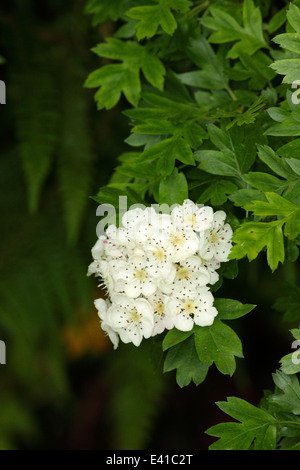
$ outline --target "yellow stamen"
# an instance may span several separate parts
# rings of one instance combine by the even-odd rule
[[[209,239],[211,243],[217,243],[219,239],[219,236],[217,232],[212,231]]]
[[[164,250],[161,248],[159,249],[154,253],[153,253],[157,259],[159,261],[163,261],[165,257],[164,254]]]
[[[196,214],[187,214],[184,218],[184,224],[191,225],[195,225],[196,221]]]
[[[176,274],[178,279],[181,280],[187,279],[186,280],[189,278],[190,273],[188,269],[183,267],[180,267],[177,272],[177,274]]]
[[[142,281],[144,281],[146,278],[146,273],[145,271],[141,269],[142,270],[137,270],[135,274],[133,275],[135,276],[137,280]]]
[[[130,317],[131,321],[132,321],[137,324],[139,323],[142,317],[135,308],[130,312]]]
[[[171,235],[170,239],[171,243],[175,245],[180,245],[185,242],[183,241],[185,240],[184,235],[182,232],[175,232]]]
[[[194,312],[195,308],[195,304],[192,300],[188,299],[183,303],[182,309],[188,314],[190,314]]]
[[[158,302],[155,307],[155,311],[159,314],[161,315],[165,313],[165,307],[163,303],[164,302]]]

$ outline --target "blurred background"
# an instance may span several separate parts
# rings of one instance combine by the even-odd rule
[[[5,81],[7,88],[7,105],[1,105],[0,215],[1,221],[0,294],[0,339],[6,343],[7,365],[0,365],[0,449],[129,449],[206,450],[213,439],[203,433],[208,427],[227,419],[214,403],[234,394],[257,405],[265,389],[273,388],[271,375],[276,369],[280,358],[291,351],[292,340],[286,323],[282,322],[282,313],[271,307],[276,299],[286,294],[286,283],[296,282],[298,274],[296,263],[287,263],[272,274],[266,266],[264,255],[254,262],[241,261],[239,278],[225,281],[217,295],[259,305],[248,316],[231,324],[243,342],[245,359],[238,359],[236,372],[232,378],[222,375],[212,366],[205,382],[196,388],[193,384],[181,390],[176,383],[174,373],[163,374],[159,342],[147,340],[138,348],[123,344],[115,352],[100,328],[93,300],[101,295],[95,279],[85,276],[91,259],[91,248],[96,241],[97,205],[90,197],[109,181],[120,154],[129,148],[123,141],[129,134],[128,120],[121,112],[128,107],[124,101],[111,111],[97,111],[93,96],[94,92],[83,87],[87,75],[102,63],[89,49],[113,32],[115,25],[109,22],[94,28],[85,12],[86,1],[80,0],[11,0],[0,5],[0,79]]]

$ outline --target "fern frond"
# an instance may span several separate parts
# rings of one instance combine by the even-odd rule
[[[12,89],[13,105],[16,117],[15,121],[16,133],[19,144],[19,152],[27,186],[29,211],[33,213],[37,210],[41,191],[48,175],[50,171],[58,136],[58,108],[57,110],[58,98],[56,84],[53,76],[35,67],[31,67],[25,72],[12,76]]]
[[[68,58],[68,65],[62,76],[63,81],[61,94],[62,110],[61,135],[58,159],[58,176],[62,201],[65,213],[67,233],[70,242],[74,242],[77,238],[83,215],[89,201],[94,165],[94,155],[91,148],[91,140],[89,128],[88,113],[88,108],[86,98],[82,92],[83,83],[86,72],[81,65],[76,57],[73,59]]]

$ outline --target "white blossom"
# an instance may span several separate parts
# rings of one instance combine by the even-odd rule
[[[177,270],[175,278],[173,284],[172,288],[172,292],[180,291],[189,293],[193,292],[197,292],[200,287],[207,285],[210,281],[210,273],[206,268],[202,266],[202,262],[199,256],[191,256],[177,265]]]
[[[175,326],[172,318],[167,308],[168,296],[164,295],[161,291],[157,290],[154,294],[147,299],[152,306],[154,311],[154,327],[153,331],[152,336],[162,333],[166,329],[171,329]]]
[[[172,226],[169,241],[172,248],[173,252],[172,258],[173,262],[180,262],[193,255],[199,250],[200,246],[200,239],[196,232],[190,229],[184,230],[179,226]]]
[[[119,336],[116,331],[107,324],[106,319],[107,314],[107,310],[110,304],[109,302],[104,300],[105,299],[99,298],[101,299],[96,299],[94,303],[98,311],[98,315],[101,321],[101,327],[103,331],[107,334],[113,344],[115,350],[118,346],[119,342]]]
[[[216,315],[218,313],[216,309],[213,305],[214,297],[208,289],[204,288],[199,290],[197,296],[178,298],[172,298],[168,303],[168,309],[169,313],[173,319],[176,328],[183,331],[188,331],[192,329],[194,325],[194,323],[199,326],[208,326],[212,324]]]
[[[191,229],[200,232],[210,228],[213,220],[213,208],[206,206],[199,206],[190,200],[185,200],[182,206],[178,206],[173,209],[172,214],[172,218],[175,224],[176,225],[181,226],[184,230]]]
[[[120,340],[125,343],[131,342],[138,347],[144,338],[149,338],[173,328],[183,331],[189,331],[196,325],[202,327],[211,325],[218,313],[214,305],[214,297],[209,288],[219,280],[218,270],[222,262],[226,262],[232,246],[232,229],[226,221],[226,213],[222,211],[214,212],[211,207],[197,204],[190,200],[185,200],[182,205],[175,206],[170,214],[157,213],[153,207],[131,209],[123,214],[121,227],[111,224],[107,229],[105,235],[101,235],[91,250],[93,259],[88,268],[88,275],[92,274],[99,278],[99,287],[104,287],[107,294],[107,301],[101,298],[95,300],[102,329],[117,349]]]
[[[139,346],[143,338],[148,338],[153,334],[154,320],[154,313],[153,308],[149,302],[144,298],[134,299],[129,298],[125,295],[120,295],[115,297],[113,304],[108,308],[106,319],[106,324],[116,332],[124,343],[132,342],[135,346]]]
[[[141,293],[145,296],[149,296],[153,294],[157,287],[155,279],[149,275],[148,270],[148,266],[147,262],[144,257],[136,256],[132,256],[127,262],[122,265],[116,274],[116,279],[123,281],[124,285],[124,291],[127,296],[131,298],[137,298]]]
[[[203,245],[200,249],[200,256],[205,259],[210,259],[214,257],[217,261],[224,262],[228,261],[228,256],[231,250],[232,246],[231,240],[232,236],[232,231],[231,226],[227,223],[225,223],[226,215],[225,211],[217,211],[214,215],[212,224],[211,228],[205,231],[205,240]]]

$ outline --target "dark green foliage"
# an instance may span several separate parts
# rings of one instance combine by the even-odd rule
[[[100,56],[114,61],[89,74],[86,86],[101,87],[95,96],[98,108],[112,108],[121,98],[121,92],[132,106],[124,114],[130,119],[131,133],[125,142],[135,150],[122,156],[109,184],[98,193],[95,200],[115,203],[119,192],[130,195],[147,204],[156,203],[179,204],[187,198],[225,210],[234,229],[233,247],[227,269],[222,267],[219,282],[213,287],[214,293],[222,286],[223,278],[234,279],[238,273],[237,261],[246,256],[250,262],[263,253],[272,273],[281,263],[297,260],[300,230],[299,139],[299,108],[290,84],[299,79],[300,43],[300,9],[297,1],[284,5],[248,0],[241,2],[204,2],[154,0],[137,5],[134,1],[119,7],[119,12],[106,10],[112,19],[122,18],[122,27],[93,50]],[[239,318],[253,309],[254,305],[246,305],[234,300],[217,298],[215,303],[219,314],[212,326],[195,328],[189,333],[172,330],[163,339],[165,354],[164,372],[176,370],[177,383],[182,387],[193,381],[197,385],[203,382],[212,363],[224,374],[232,375],[236,367],[235,357],[243,358],[242,345],[236,333],[225,321]],[[259,409],[241,400],[232,398],[219,407],[242,422],[219,426],[214,435],[222,438],[213,448],[246,449],[275,449],[284,432],[271,412]],[[290,394],[282,385],[283,395],[275,396],[272,406],[289,400]],[[145,53],[151,65],[151,77],[144,69]],[[276,305],[279,310],[284,310],[284,300]],[[275,377],[283,377],[279,371]],[[120,183],[123,175],[127,180]]]
[[[193,200],[222,207],[228,200],[252,213],[255,206],[247,206],[253,200],[264,201],[267,193],[276,193],[298,205],[299,180],[298,147],[293,137],[298,135],[298,107],[293,103],[291,90],[281,84],[272,68],[283,67],[286,59],[274,61],[279,52],[276,43],[297,55],[298,41],[290,42],[291,33],[270,36],[287,21],[287,26],[297,30],[299,10],[296,4],[270,17],[269,38],[263,27],[261,9],[252,0],[248,0],[233,8],[234,2],[227,2],[226,6],[216,3],[206,10],[206,5],[193,7],[190,2],[183,2],[176,11],[176,22],[171,13],[176,4],[160,2],[129,8],[127,17],[135,19],[136,41],[132,35],[129,39],[108,38],[106,43],[99,44],[94,50],[101,56],[122,62],[103,66],[91,74],[86,83],[90,86],[104,85],[105,70],[120,68],[124,74],[129,66],[130,73],[136,73],[136,78],[128,80],[132,86],[131,92],[121,77],[116,88],[108,74],[105,79],[114,92],[101,88],[95,97],[99,107],[111,107],[119,100],[121,89],[134,108],[125,112],[132,122],[132,134],[125,142],[142,150],[134,159],[122,163],[116,171],[121,174],[123,164],[127,175],[133,177],[127,183],[134,186],[141,178],[146,189],[144,194],[145,202],[180,202],[186,193],[185,178]],[[232,259],[247,256],[251,260],[266,249],[268,263],[273,271],[285,259],[284,236],[294,239],[300,231],[296,219],[291,227],[288,220],[283,233],[281,229],[283,222],[271,220],[279,215],[265,212],[259,219],[243,220],[234,237],[236,245],[232,253]],[[151,66],[152,74],[151,78],[144,72],[145,82],[138,73],[138,67],[143,69],[144,51],[148,54],[155,53],[159,61]],[[178,183],[180,188],[177,200],[170,196],[166,199],[165,182],[172,181],[176,165],[178,169]],[[153,172],[145,178],[141,167],[140,179],[133,171],[139,171],[139,164],[152,163]],[[152,12],[156,19],[151,25],[148,16]],[[279,140],[274,149],[272,136]],[[194,20],[199,13],[200,27]],[[188,169],[197,165],[197,173]],[[164,18],[169,18],[169,27],[164,22]],[[156,179],[163,176],[159,187]],[[166,73],[164,81],[158,78]],[[138,58],[136,65],[130,64]],[[106,104],[108,98],[114,102]],[[179,174],[184,171],[186,178]],[[179,37],[183,45],[179,45]],[[294,214],[289,217],[294,220]]]
[[[265,393],[265,397],[257,407],[252,405],[246,401],[235,397],[229,397],[226,402],[218,402],[217,404],[220,409],[236,420],[235,422],[228,422],[215,425],[207,430],[207,434],[220,438],[209,447],[213,450],[271,450],[282,449],[299,450],[300,428],[300,384],[297,374],[300,369],[299,351],[290,354],[281,359],[281,369],[276,371],[273,378],[275,388],[273,392],[269,391]],[[294,337],[299,339],[299,330],[292,330]]]

